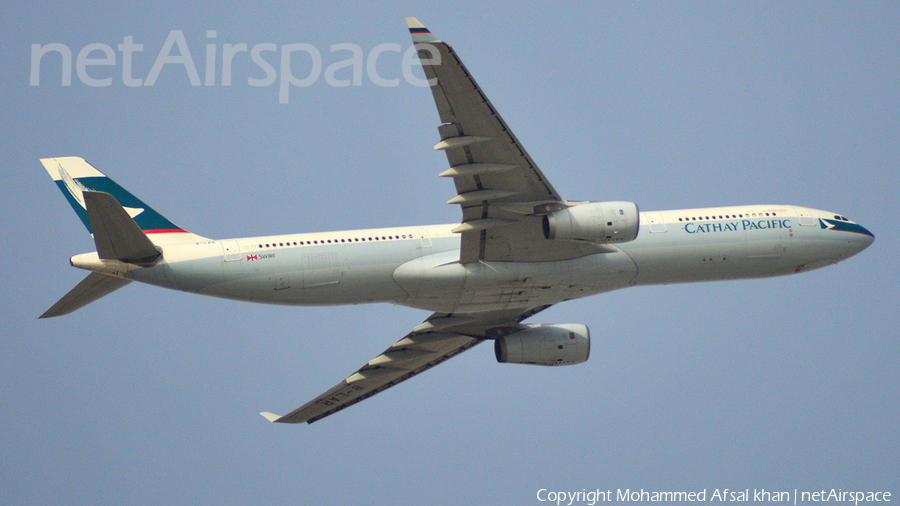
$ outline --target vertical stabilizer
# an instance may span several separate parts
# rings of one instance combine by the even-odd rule
[[[94,271],[41,316],[45,318],[68,314],[130,283],[130,279],[121,276],[128,270],[149,267],[160,261],[163,247],[168,244],[191,242],[205,239],[187,232],[173,223],[79,157],[41,158],[42,164],[94,239],[97,251],[94,261],[80,264],[70,260],[74,266]],[[89,257],[94,254],[79,255]]]
[[[79,157],[42,158],[41,162],[89,232],[93,233],[84,196],[85,191],[100,192],[112,195],[121,205],[142,231],[147,234],[186,234],[187,232],[170,221],[85,161]]]

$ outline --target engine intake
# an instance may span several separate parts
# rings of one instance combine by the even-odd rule
[[[542,324],[534,324],[521,331],[499,338],[495,340],[495,355],[498,362],[503,363],[510,363],[555,366],[578,364],[586,361],[590,353],[590,335],[589,330],[585,325],[577,324],[560,324],[556,325]]]
[[[639,212],[636,204],[629,202],[593,202],[578,205],[557,211],[544,216],[543,221],[543,231],[546,239],[557,240],[582,241],[597,243],[611,243],[632,241],[637,237],[639,228]]]

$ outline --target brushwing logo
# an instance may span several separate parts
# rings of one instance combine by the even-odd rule
[[[78,202],[80,206],[86,210],[86,206],[83,195],[83,191],[90,191],[90,189],[86,187],[81,183],[70,176],[61,165],[58,165],[58,170],[61,178],[67,190],[73,198]],[[145,210],[142,208],[138,208],[124,207],[129,216],[133,219]]]

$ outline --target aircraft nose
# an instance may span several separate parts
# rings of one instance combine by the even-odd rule
[[[865,227],[859,226],[862,246],[860,250],[861,251],[866,248],[873,243],[875,238],[873,233],[872,233],[867,229]]]
[[[828,247],[831,252],[832,262],[838,262],[853,256],[864,250],[874,242],[874,234],[866,228],[839,215],[835,214],[834,219],[826,218],[820,218],[819,222],[823,233],[823,239],[827,237]]]
[[[871,245],[875,239],[874,234],[864,227],[857,224],[852,224],[852,229],[847,231],[851,234],[847,234],[847,241],[852,252],[847,256],[851,256],[859,253]]]

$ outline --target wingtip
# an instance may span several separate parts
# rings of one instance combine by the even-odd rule
[[[415,17],[406,17],[406,23],[414,43],[429,42],[436,42],[439,40],[431,34],[430,30]]]
[[[413,17],[406,17],[405,19],[408,28],[425,28],[425,27],[417,18]]]
[[[279,415],[269,412],[260,412],[259,414],[265,418],[270,422],[274,423],[279,421],[282,417],[283,416]]]

